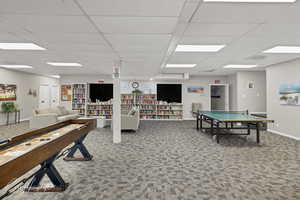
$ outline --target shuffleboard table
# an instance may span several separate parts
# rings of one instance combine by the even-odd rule
[[[32,178],[31,182],[25,191],[30,192],[51,192],[64,191],[68,185],[59,174],[53,163],[59,156],[64,149],[73,143],[75,144],[66,151],[67,155],[63,160],[70,161],[87,161],[92,159],[92,157],[84,145],[83,141],[90,131],[96,128],[96,119],[85,119],[83,120],[72,120],[66,121],[20,135],[0,143],[0,189],[4,188],[6,185],[11,184],[17,179],[25,174],[40,164],[41,167]],[[41,181],[46,174],[49,177],[54,186],[50,188],[43,188],[39,185]],[[74,153],[78,150],[82,153],[83,157],[79,158],[75,158]]]

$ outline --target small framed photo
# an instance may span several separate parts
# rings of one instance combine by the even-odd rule
[[[255,88],[254,87],[254,83],[253,82],[249,82],[248,84],[248,88],[251,89]]]

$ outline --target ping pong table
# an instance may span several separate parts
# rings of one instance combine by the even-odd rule
[[[247,111],[199,111],[194,113],[197,116],[196,119],[197,130],[205,131],[209,131],[213,135],[216,137],[217,144],[218,142],[219,144],[220,136],[225,135],[250,135],[251,130],[256,130],[256,142],[259,143],[260,141],[260,129],[262,124],[267,123],[273,123],[274,121],[263,117],[253,116]],[[203,127],[203,122],[208,123],[208,127]],[[241,130],[247,130],[246,133]],[[239,130],[239,132],[232,130]]]

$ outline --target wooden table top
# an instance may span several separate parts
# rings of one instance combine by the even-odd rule
[[[73,130],[82,128],[82,127],[86,125],[82,124],[71,124],[55,130],[54,130],[50,132],[34,138],[26,141],[19,144],[6,149],[2,151],[0,151],[0,166],[1,166],[8,162],[17,158],[22,155],[26,154],[26,153],[31,151],[36,148],[46,144],[64,135]]]

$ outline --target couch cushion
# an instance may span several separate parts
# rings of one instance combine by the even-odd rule
[[[63,115],[63,111],[62,113],[61,110],[58,108],[51,108],[50,111],[52,113],[56,113],[58,116],[62,116]]]
[[[69,113],[67,109],[63,106],[57,106],[57,107],[60,111],[62,114],[63,115],[68,115]]]
[[[36,114],[47,114],[51,113],[50,109],[36,109]]]
[[[139,108],[134,107],[129,111],[128,116],[134,116],[136,113],[138,109]]]
[[[64,121],[78,118],[80,116],[76,114],[71,114],[73,115],[66,115],[58,117],[58,121]]]

